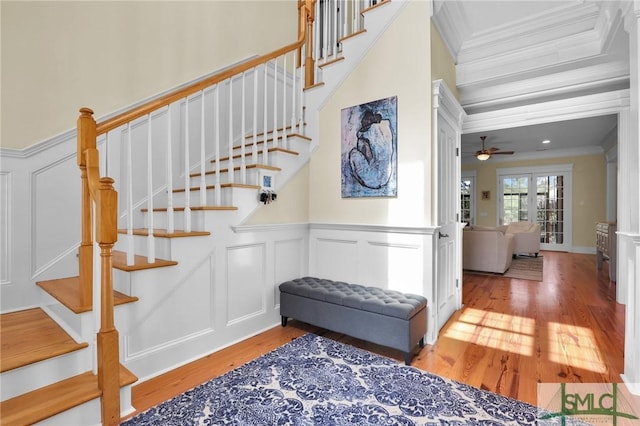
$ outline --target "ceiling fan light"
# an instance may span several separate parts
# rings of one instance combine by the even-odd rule
[[[481,161],[485,161],[489,159],[491,156],[490,154],[486,153],[480,153],[476,155],[476,158]]]

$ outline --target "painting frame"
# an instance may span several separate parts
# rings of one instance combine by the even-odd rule
[[[397,96],[392,96],[341,109],[341,192],[342,198],[388,197],[397,197]]]

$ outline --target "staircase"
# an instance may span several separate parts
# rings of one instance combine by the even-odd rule
[[[243,268],[229,270],[236,246],[253,248],[253,240],[232,230],[261,205],[261,193],[271,197],[307,163],[318,141],[318,110],[404,6],[404,0],[384,1],[358,12],[364,16],[364,27],[339,38],[342,49],[333,51],[334,42],[316,42],[316,60],[312,85],[300,69],[291,65],[308,56],[308,45],[287,50],[284,55],[240,65],[241,72],[199,82],[193,91],[169,94],[134,113],[128,111],[104,123],[95,123],[90,110],[83,108],[79,122],[79,142],[87,133],[94,136],[95,159],[92,146],[84,146],[87,178],[107,167],[115,182],[100,180],[104,191],[118,194],[117,234],[107,269],[99,260],[91,235],[92,217],[98,217],[95,240],[100,241],[102,222],[110,222],[98,205],[84,225],[80,254],[80,275],[36,283],[42,289],[40,307],[2,315],[2,329],[0,425],[25,425],[35,423],[63,425],[117,424],[101,416],[100,399],[105,393],[99,382],[101,336],[96,333],[111,293],[114,337],[107,337],[119,355],[118,379],[119,397],[118,413],[123,416],[135,410],[131,405],[131,386],[140,378],[144,380],[279,324],[276,300],[269,300],[265,307],[240,307],[237,312],[223,314],[222,301],[239,301],[248,287],[223,287],[208,277],[230,276],[244,284]],[[112,289],[100,288],[100,275],[112,275]],[[193,325],[209,321],[212,327],[201,329]],[[327,15],[327,11],[315,9],[316,18]]]

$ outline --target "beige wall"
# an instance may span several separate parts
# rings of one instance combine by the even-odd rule
[[[483,226],[495,226],[497,222],[497,194],[496,187],[497,183],[496,168],[548,166],[555,164],[573,164],[573,183],[572,202],[573,212],[572,216],[573,234],[572,245],[576,248],[595,247],[595,223],[606,220],[606,162],[604,154],[551,159],[504,162],[480,162],[463,165],[462,170],[466,171],[475,170],[477,174],[476,203],[476,224]],[[482,190],[491,190],[491,200],[481,200],[481,194]]]
[[[456,83],[455,63],[451,55],[439,33],[432,21],[431,26],[431,66],[432,80],[437,80],[442,79],[446,84],[458,101],[460,98]]]
[[[276,201],[267,205],[260,205],[256,211],[244,224],[300,223],[307,223],[309,216],[309,165],[307,164],[291,179],[287,183],[281,187],[277,185],[277,176],[276,179],[277,197]]]
[[[25,148],[73,128],[80,108],[86,105],[94,110],[98,118],[178,85],[257,54],[263,54],[294,41],[297,35],[297,6],[293,1],[99,1],[4,1],[0,1],[2,73],[1,130],[0,144],[4,147]]]
[[[429,11],[428,2],[410,2],[359,65],[325,105],[320,114],[320,147],[312,157],[310,165],[310,190],[313,195],[310,199],[309,215],[312,222],[379,224],[405,226],[423,226],[430,223],[431,175],[430,159],[431,145],[431,115],[430,36],[428,23]],[[398,196],[394,198],[341,198],[341,109],[392,96],[397,96]]]

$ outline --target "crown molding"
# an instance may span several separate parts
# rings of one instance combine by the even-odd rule
[[[561,121],[592,116],[615,114],[630,107],[630,89],[614,91],[545,102],[473,114],[469,114],[463,124],[463,133],[473,133],[538,124]]]
[[[534,15],[499,26],[474,33],[468,39],[464,41],[459,52],[459,62],[469,62],[496,55],[524,47],[529,47],[537,45],[554,43],[558,40],[591,30],[596,26],[600,12],[600,6],[595,3],[564,3],[559,6]]]
[[[432,18],[435,25],[450,53],[455,62],[457,62],[458,54],[465,39],[469,38],[470,32],[470,27],[468,19],[461,2],[455,1],[437,0],[433,0],[433,13]]]
[[[482,109],[492,108],[510,103],[538,101],[542,98],[564,98],[586,92],[603,92],[628,87],[629,81],[629,63],[623,60],[617,60],[542,76],[516,81],[511,81],[489,85],[480,85],[472,88],[463,86],[459,86],[460,99],[463,106],[468,113]]]
[[[446,84],[443,80],[436,80],[432,82],[433,106],[434,110],[440,110],[440,112],[447,120],[451,121],[455,128],[461,128],[464,120],[467,114]]]

